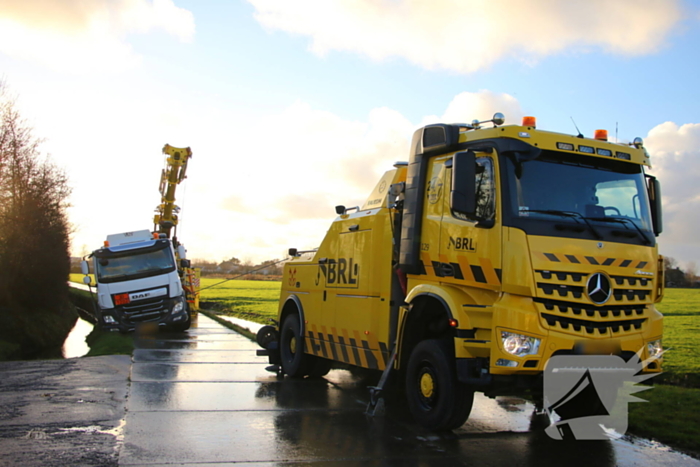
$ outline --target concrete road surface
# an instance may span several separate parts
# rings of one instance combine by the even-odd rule
[[[490,399],[477,395],[470,420],[461,428],[450,434],[431,433],[414,424],[400,403],[389,403],[386,416],[373,418],[364,415],[368,399],[367,386],[376,384],[376,376],[334,369],[326,378],[315,380],[290,380],[265,371],[266,359],[255,355],[256,344],[200,315],[197,323],[187,333],[173,334],[162,333],[140,339],[134,352],[123,442],[119,456],[119,465],[162,465],[195,466],[314,464],[447,466],[451,465],[510,466],[580,465],[595,466],[700,466],[699,461],[648,441],[630,438],[611,441],[585,441],[567,442],[551,440],[543,432],[545,421],[533,414],[533,406],[523,400],[512,398]],[[390,394],[392,402],[400,397],[396,394]]]

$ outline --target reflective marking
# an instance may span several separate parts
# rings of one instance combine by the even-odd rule
[[[342,336],[338,336],[340,347],[343,357],[342,361],[346,363],[351,363],[351,359],[349,358],[346,346],[347,346],[345,340]]]
[[[367,358],[364,352],[358,352],[359,354],[359,365],[367,368],[369,367],[368,365]],[[353,334],[356,342],[362,344],[363,342],[361,338],[358,330],[353,330]]]
[[[367,363],[367,368],[374,369],[378,369],[378,364],[377,360],[373,354],[372,350],[370,349],[367,341],[362,341],[362,345],[365,351],[364,353]]]
[[[324,346],[323,347],[323,354],[325,358],[330,358],[329,356],[331,353],[331,348],[332,346],[329,341],[329,337],[330,337],[327,332],[326,326],[322,326],[323,335],[325,336],[325,340],[323,342]]]
[[[353,354],[354,360],[351,360],[350,363],[356,365],[360,365],[360,356],[357,345],[355,339],[351,338],[349,340],[351,349]]]
[[[337,344],[335,342],[334,336],[337,336],[337,332],[335,327],[331,327],[331,333],[333,334],[328,335],[328,338],[332,352],[334,361],[335,360],[337,361],[341,360],[339,359],[336,347]]]
[[[491,262],[489,258],[479,258],[479,261],[482,267],[487,283],[495,285],[500,285],[501,283]]]
[[[457,259],[459,263],[462,274],[467,281],[476,282],[469,263],[467,258],[463,256],[458,256]]]

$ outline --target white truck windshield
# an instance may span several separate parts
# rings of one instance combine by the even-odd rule
[[[170,248],[166,247],[161,249],[135,250],[120,253],[117,255],[106,255],[97,257],[96,266],[97,277],[99,282],[115,282],[129,280],[161,274],[170,272],[175,270],[175,262]]]

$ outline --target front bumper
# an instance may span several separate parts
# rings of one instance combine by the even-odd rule
[[[155,325],[164,327],[186,321],[188,317],[188,308],[183,297],[169,298],[164,298],[160,297],[156,299],[132,303],[128,305],[119,306],[111,309],[102,309],[98,321],[101,325],[103,330],[107,331],[130,332],[143,325]],[[184,304],[179,311],[173,312],[174,307],[179,303]]]

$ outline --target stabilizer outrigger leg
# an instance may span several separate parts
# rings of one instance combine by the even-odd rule
[[[389,375],[393,368],[396,357],[398,345],[395,343],[389,360],[376,387],[375,385],[368,388],[370,392],[370,399],[365,413],[370,416],[380,416],[384,414],[385,408],[385,402],[382,393],[388,380]]]

